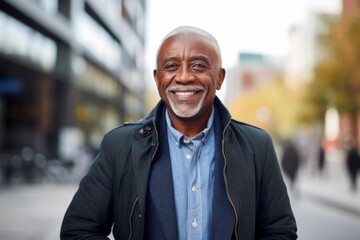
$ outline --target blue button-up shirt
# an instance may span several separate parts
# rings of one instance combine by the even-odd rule
[[[214,160],[215,150],[214,145],[215,141],[213,125],[214,117],[214,109],[213,109],[205,129],[192,138],[189,138],[178,131],[172,126],[169,116],[166,114],[168,140],[170,153],[174,188],[176,213],[177,217],[178,231],[179,239],[211,239],[212,220],[212,213],[214,166]]]

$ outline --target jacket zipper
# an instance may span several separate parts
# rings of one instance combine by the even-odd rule
[[[227,157],[226,159],[224,145],[225,145],[224,141],[225,137],[225,133],[227,129],[231,122],[231,120],[230,120],[225,127],[223,132],[222,145],[222,152],[224,159],[224,163],[223,174],[226,190],[227,196],[233,208],[235,215],[235,230],[234,228],[235,235],[235,239],[238,240],[239,238],[237,231],[238,221],[238,215],[236,209],[236,208],[230,195],[228,183],[226,175],[227,161]]]
[[[129,219],[129,223],[130,229],[129,237],[128,239],[130,240],[131,239],[133,234],[132,221],[131,222],[134,213],[135,207],[138,201],[138,196],[137,196],[133,203]]]
[[[153,123],[153,127],[155,135],[156,142],[153,142],[153,147],[155,147],[151,156],[151,162],[152,162],[154,158],[158,148],[158,134],[157,129],[154,121]]]

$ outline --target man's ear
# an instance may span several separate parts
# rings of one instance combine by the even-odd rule
[[[153,77],[156,83],[157,86],[158,84],[157,71],[157,69],[154,69],[153,72]]]
[[[226,70],[223,68],[221,68],[218,73],[218,80],[216,88],[218,90],[220,90],[222,85],[225,78]]]

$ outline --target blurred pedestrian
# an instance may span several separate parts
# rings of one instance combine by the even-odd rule
[[[142,120],[125,124],[113,130],[105,136],[98,154],[88,173],[83,179],[65,215],[61,231],[61,239],[105,239],[112,229],[115,239],[214,239],[239,239],[243,240],[264,239],[297,239],[296,224],[271,138],[266,132],[255,127],[233,120],[226,108],[216,96],[216,91],[221,88],[225,75],[225,70],[222,66],[220,50],[216,39],[205,31],[194,27],[179,27],[166,36],[158,49],[156,67],[153,74],[161,100],[149,115]]]
[[[325,150],[323,144],[320,144],[319,148],[318,159],[318,170],[321,177],[323,174],[326,162],[325,155]]]
[[[357,177],[358,173],[360,170],[360,157],[354,140],[352,139],[351,138],[347,144],[347,146],[346,165],[349,177],[350,183],[350,187],[352,191],[356,191],[357,189]]]
[[[292,139],[288,139],[284,148],[284,151],[281,160],[281,164],[283,171],[290,181],[291,190],[292,189],[294,189],[296,180],[297,180],[298,171],[300,163],[300,155],[297,148],[294,143]]]

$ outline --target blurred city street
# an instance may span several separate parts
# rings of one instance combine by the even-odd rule
[[[303,171],[299,177],[299,181],[295,190],[289,190],[294,213],[297,220],[299,240],[357,240],[360,235],[360,192],[350,192],[349,185],[345,170],[340,162],[332,162],[327,165],[327,170],[323,177],[317,176]],[[39,183],[35,184],[21,184],[0,190],[0,239],[9,240],[54,240],[59,239],[59,234],[62,218],[67,207],[77,187],[77,184],[50,184]]]
[[[9,188],[0,190],[0,239],[5,240],[52,240],[59,239],[59,234],[62,218],[69,203],[76,189],[77,185],[67,184],[27,184],[23,185],[13,186]]]
[[[360,232],[360,190],[354,192],[350,190],[350,186],[344,163],[340,162],[331,162],[327,163],[327,168],[322,177],[306,170],[301,173],[297,187],[294,191],[289,190],[293,210],[297,221],[298,229],[298,235],[300,240],[359,240]]]

